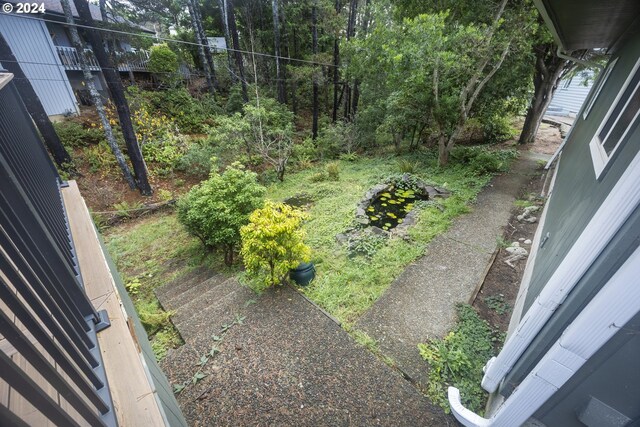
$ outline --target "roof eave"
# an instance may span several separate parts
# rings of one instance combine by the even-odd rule
[[[547,27],[551,33],[554,39],[555,43],[559,46],[562,51],[566,51],[565,45],[562,39],[555,22],[550,15],[543,0],[533,0],[534,4],[540,13]]]

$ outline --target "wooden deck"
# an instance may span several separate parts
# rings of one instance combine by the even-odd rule
[[[98,333],[98,339],[111,392],[117,419],[120,426],[163,426],[168,425],[163,409],[158,400],[157,393],[141,353],[137,338],[133,332],[133,326],[124,309],[100,245],[91,217],[75,182],[71,181],[68,187],[62,190],[82,274],[87,295],[97,310],[106,309],[111,323],[110,327]],[[54,425],[18,393],[11,389],[4,381],[0,380],[0,405],[4,405],[30,425],[37,426],[50,426]],[[88,425],[64,400],[53,388],[5,339],[0,336],[0,350],[9,356],[82,426]],[[2,280],[8,283],[8,279],[3,276]]]
[[[166,424],[164,414],[158,402],[155,389],[144,364],[136,336],[131,333],[133,329],[125,312],[103,253],[91,217],[75,181],[70,181],[68,187],[62,190],[80,267],[88,296],[97,310],[106,309],[109,315],[111,326],[98,334],[98,339],[104,362],[118,421],[121,426],[161,426]]]

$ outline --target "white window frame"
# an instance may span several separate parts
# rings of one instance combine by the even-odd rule
[[[619,58],[616,58],[610,62],[604,70],[601,77],[598,81],[592,92],[592,95],[589,99],[583,113],[583,119],[586,120],[594,104],[607,80]]]
[[[608,121],[613,111],[617,106],[621,98],[628,87],[640,66],[640,57],[636,62],[634,66],[600,124],[589,144],[592,159],[597,180],[601,177],[607,165],[616,152],[627,135],[629,130],[638,119],[640,115],[640,108],[636,113],[631,121],[631,125],[627,128],[609,154],[606,153],[604,146],[610,133],[615,127],[620,117],[616,117],[607,134],[604,139],[600,138],[599,134]],[[631,98],[636,92],[632,92],[631,96],[626,100],[621,112],[625,109]],[[640,82],[636,85],[636,90],[640,90]]]

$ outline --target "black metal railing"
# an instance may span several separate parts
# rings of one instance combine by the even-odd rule
[[[7,78],[0,73],[0,333],[10,346],[4,345],[0,351],[0,378],[45,417],[57,425],[115,426],[116,421],[96,335],[100,329],[108,325],[106,314],[96,312],[84,291],[60,189],[62,183],[13,84],[2,84]],[[0,407],[0,425],[14,425],[22,415],[6,407]],[[37,380],[25,372],[18,360],[24,360],[40,374]],[[51,395],[51,388],[57,393],[58,399]]]

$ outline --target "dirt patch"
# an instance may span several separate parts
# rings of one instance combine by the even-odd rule
[[[483,318],[500,331],[506,332],[524,271],[527,259],[515,261],[511,267],[505,261],[511,254],[507,251],[505,246],[517,242],[530,253],[531,245],[523,242],[533,239],[538,223],[519,222],[516,217],[523,213],[524,205],[539,205],[541,211],[544,200],[539,197],[544,185],[546,171],[540,170],[540,174],[535,176],[520,193],[518,206],[513,207],[512,214],[502,236],[502,243],[479,291],[473,304]],[[528,151],[548,155],[553,155],[563,140],[558,128],[545,123],[541,123],[535,143],[527,146],[516,146],[518,150]],[[522,120],[514,126],[522,128]],[[513,144],[518,142],[514,140],[504,144]]]
[[[540,174],[533,177],[519,195],[517,206],[512,210],[512,214],[505,229],[495,258],[475,299],[473,305],[479,312],[481,317],[486,320],[495,328],[502,332],[506,332],[524,271],[527,259],[523,259],[513,262],[513,267],[505,262],[511,255],[505,248],[515,242],[530,252],[532,246],[530,242],[533,238],[539,222],[531,223],[518,221],[516,217],[522,213],[525,205],[536,205],[542,207],[544,200],[539,197],[543,188],[545,175],[541,169]]]

